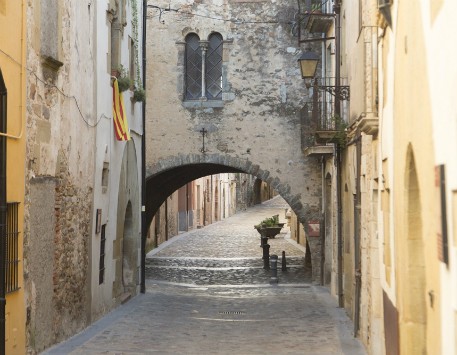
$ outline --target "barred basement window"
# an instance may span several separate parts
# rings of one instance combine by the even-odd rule
[[[18,225],[18,210],[19,202],[7,203],[7,211],[6,234],[6,258],[5,281],[5,292],[10,293],[19,289],[18,280],[18,268],[19,264],[18,251],[18,240],[19,236]]]
[[[99,269],[99,284],[105,283],[104,282],[105,260],[105,253],[106,233],[105,235],[106,229],[106,224],[103,224],[101,228],[101,235],[100,248]]]
[[[194,32],[186,36],[185,63],[185,100],[222,100],[222,67],[223,37],[218,33],[213,33],[209,36],[208,41],[202,40]]]

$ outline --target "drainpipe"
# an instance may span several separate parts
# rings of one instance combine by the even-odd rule
[[[339,143],[336,143],[335,154],[337,175],[337,208],[338,212],[337,217],[337,229],[338,259],[338,303],[339,307],[344,307],[343,275],[342,276],[343,268],[343,249],[342,226],[342,192],[341,183],[342,185],[341,176],[341,147]],[[340,1],[336,1],[334,5],[335,19],[335,90],[334,109],[335,115],[340,116],[341,111],[340,106],[339,90],[340,86],[340,33],[341,29],[340,18],[340,12],[341,6]]]
[[[354,199],[354,250],[355,254],[354,259],[355,288],[354,309],[354,336],[357,337],[360,326],[360,309],[361,287],[361,252],[360,248],[361,226],[361,186],[360,182],[361,170],[361,137],[359,134],[356,144],[356,172],[356,195]]]
[[[7,228],[6,224],[7,202],[6,196],[7,190],[6,172],[7,166],[6,162],[7,158],[7,145],[6,143],[7,137],[0,135],[0,240],[0,320],[0,355],[5,355],[5,333],[6,311],[5,268],[6,270],[6,236]],[[5,87],[0,88],[1,111],[0,114],[0,133],[7,134],[7,91]],[[3,87],[3,77],[0,69],[0,83]]]
[[[322,197],[321,218],[320,219],[321,243],[321,263],[320,268],[321,266],[320,284],[324,286],[325,279],[324,281],[325,265],[325,256],[326,247],[325,249],[326,239],[326,222],[325,217],[326,201],[325,197],[327,188],[325,182],[326,182],[325,175],[325,160],[322,156],[321,161],[321,175],[322,181],[321,179],[322,184],[321,188],[324,194]]]
[[[143,127],[142,138],[142,145],[141,149],[142,153],[142,171],[141,192],[142,190],[141,198],[142,202],[141,203],[142,207],[141,218],[141,255],[140,290],[141,294],[146,292],[145,283],[145,270],[146,248],[146,242],[148,226],[146,224],[146,213],[145,209],[146,197],[146,162],[145,153],[146,135],[145,131],[146,115],[145,111],[146,109],[146,103],[143,99],[142,106],[142,123]],[[143,71],[142,76],[143,88],[146,89],[146,26],[147,4],[147,0],[143,0],[142,35],[142,69]]]

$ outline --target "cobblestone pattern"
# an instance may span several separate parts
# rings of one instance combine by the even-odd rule
[[[163,247],[151,252],[146,261],[146,274],[148,279],[198,285],[228,285],[269,284],[272,272],[263,269],[264,263],[262,258],[263,250],[260,246],[260,236],[253,226],[266,217],[278,214],[282,220],[287,205],[282,197],[278,196],[273,199],[230,218],[190,232],[182,234]],[[305,268],[305,250],[289,239],[288,228],[284,227],[280,234],[268,240],[270,247],[270,255],[278,254],[278,277],[280,283],[296,283],[309,282],[311,278],[311,270]],[[283,250],[286,256],[287,271],[281,271]]]
[[[326,288],[310,285],[304,267],[304,251],[283,238],[270,241],[295,249],[296,255],[290,257],[290,269],[286,272],[277,272],[280,279],[279,285],[269,285],[270,273],[262,269],[262,263],[258,237],[250,232],[255,221],[276,213],[275,203],[280,203],[278,198],[269,203],[252,209],[206,228],[183,234],[158,248],[148,255],[147,293],[140,295],[94,324],[86,331],[67,342],[50,350],[45,354],[204,354],[235,354],[239,355],[260,354],[337,354],[360,355],[365,354],[363,347],[351,334],[352,324],[343,309],[339,309]],[[211,243],[211,238],[226,235],[228,231],[238,241],[229,249],[222,243]],[[243,250],[249,257],[228,257],[227,250],[239,251]],[[232,244],[233,240],[224,239]]]
[[[149,284],[147,294],[139,296],[95,324],[84,333],[46,353],[51,354],[159,354],[237,354],[241,355],[256,354],[340,354],[357,355],[365,354],[362,345],[350,334],[351,324],[343,310],[338,308],[325,288],[313,286],[290,287],[224,288],[194,288]]]

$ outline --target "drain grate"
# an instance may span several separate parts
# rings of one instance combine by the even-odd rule
[[[222,315],[245,315],[246,313],[242,311],[219,311],[219,314]]]

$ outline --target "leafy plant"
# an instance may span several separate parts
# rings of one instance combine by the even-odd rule
[[[132,86],[132,82],[130,78],[126,69],[121,65],[120,66],[118,70],[118,76],[117,80],[118,80],[119,91],[122,92],[126,91],[127,90]]]
[[[279,222],[279,215],[274,215],[274,216],[267,218],[266,218],[263,220],[258,224],[254,226],[257,229],[268,227],[278,226]]]
[[[134,102],[141,102],[145,100],[145,94],[144,89],[142,83],[140,72],[139,49],[139,26],[138,5],[137,0],[131,0],[132,24],[132,34],[133,40],[136,72],[135,75],[136,76],[134,84],[135,85],[134,96],[133,98]]]
[[[332,124],[336,132],[337,132],[334,137],[337,143],[340,147],[345,147],[347,142],[347,136],[346,131],[348,126],[344,119],[337,115],[336,115],[332,117]]]
[[[135,88],[133,96],[133,101],[136,102],[141,102],[145,101],[145,91],[143,88],[139,87],[140,88]]]

